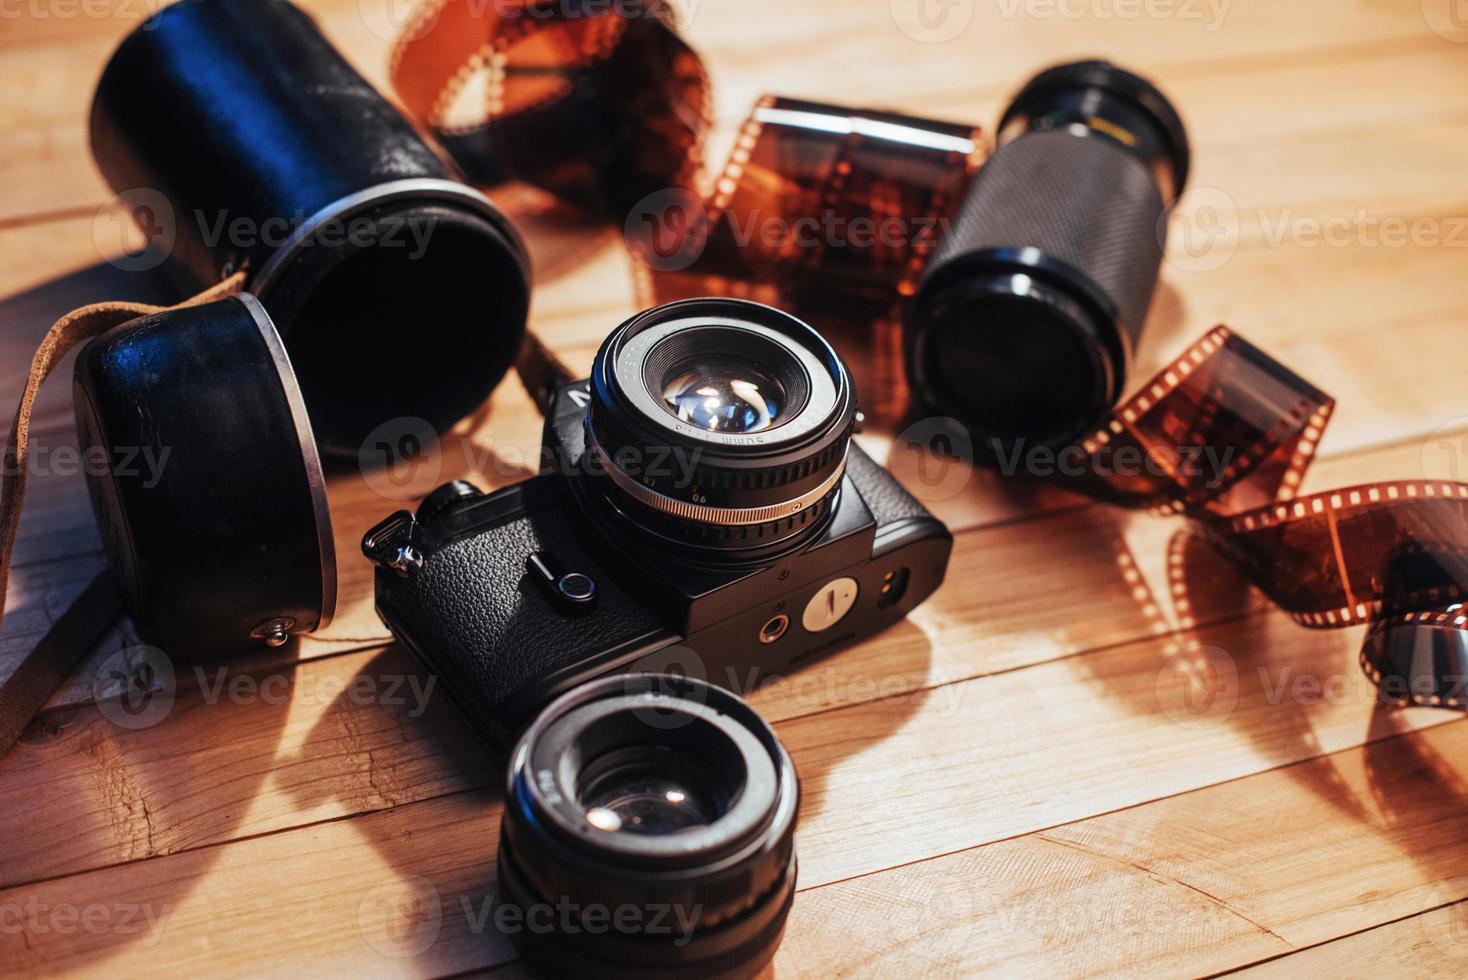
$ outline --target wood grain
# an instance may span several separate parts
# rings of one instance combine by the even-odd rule
[[[1354,663],[1360,631],[1308,632],[1293,625],[1202,551],[1189,550],[1190,620],[1169,599],[1166,559],[1178,522],[1115,512],[1039,484],[965,472],[960,487],[926,481],[888,419],[876,417],[862,440],[959,533],[948,584],[900,627],[750,694],[790,749],[802,776],[801,890],[771,976],[1168,974],[1457,972],[1467,949],[1468,850],[1462,831],[1468,727],[1445,712],[1381,710]],[[377,622],[356,541],[373,521],[443,479],[464,475],[492,488],[524,477],[541,425],[513,381],[404,480],[337,465],[329,489],[343,585],[338,620],[318,637],[223,664],[174,663],[176,687],[161,722],[137,729],[118,699],[138,638],[121,622],[0,765],[0,812],[12,817],[0,869],[0,959],[4,972],[439,975],[523,975],[506,940],[475,925],[493,886],[502,763],[479,745]],[[721,161],[750,102],[765,91],[989,122],[1026,74],[1057,59],[1100,52],[1155,75],[1183,107],[1197,154],[1193,191],[1180,205],[1137,376],[1167,361],[1212,323],[1224,321],[1340,399],[1311,489],[1396,477],[1468,478],[1468,400],[1453,358],[1463,344],[1467,118],[1461,102],[1468,31],[1443,31],[1443,4],[1229,2],[1212,30],[1208,4],[1137,19],[1074,4],[978,3],[957,39],[924,44],[895,25],[894,4],[700,0],[686,30],[713,70],[718,119],[709,157]],[[52,0],[0,27],[0,419],[45,326],[70,307],[102,298],[170,299],[174,288],[159,276],[123,273],[105,261],[136,240],[114,218],[85,146],[86,107],[105,56],[147,4],[99,3],[95,16],[60,17]],[[33,478],[0,649],[2,675],[102,563],[81,477],[64,459],[74,441],[67,385],[51,384],[38,406],[37,438],[51,463]],[[533,325],[578,368],[637,301],[618,231],[564,214],[531,190],[495,192],[528,235],[537,272]],[[305,3],[355,64],[380,83],[388,44],[378,5],[348,0]],[[1238,677],[1232,707],[1196,715],[1179,698],[1176,668],[1202,656]],[[869,338],[839,338],[870,392],[887,385]]]

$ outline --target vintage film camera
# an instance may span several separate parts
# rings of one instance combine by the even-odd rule
[[[609,672],[667,663],[737,691],[893,624],[932,593],[942,581],[952,544],[947,529],[850,440],[858,414],[852,383],[844,363],[813,328],[778,310],[741,300],[700,298],[660,306],[625,321],[601,346],[589,380],[562,385],[548,396],[543,473],[488,495],[461,481],[445,485],[425,499],[415,514],[400,510],[367,532],[362,549],[376,564],[376,609],[395,635],[448,681],[475,723],[495,742],[516,729],[535,708],[576,684]]]

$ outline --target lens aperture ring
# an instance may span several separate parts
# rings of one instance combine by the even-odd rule
[[[753,525],[782,521],[809,510],[832,493],[840,483],[845,471],[845,445],[833,468],[824,464],[811,470],[826,473],[822,481],[792,497],[787,496],[773,503],[747,507],[727,507],[689,500],[663,493],[656,487],[640,481],[620,467],[600,444],[594,432],[588,430],[587,449],[607,478],[623,492],[644,506],[671,516],[709,524],[728,525]]]

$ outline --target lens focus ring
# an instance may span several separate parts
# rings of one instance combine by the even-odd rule
[[[769,726],[736,696],[705,683],[676,677],[635,674],[590,682],[551,704],[529,728],[513,752],[501,836],[499,881],[501,898],[531,920],[532,908],[621,909],[625,922],[647,924],[654,915],[683,925],[670,932],[592,934],[570,927],[563,931],[554,916],[540,915],[553,929],[513,936],[527,957],[543,967],[585,975],[753,975],[774,951],[795,886],[794,826],[799,794],[790,760]]]

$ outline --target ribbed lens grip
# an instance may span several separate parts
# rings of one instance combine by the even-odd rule
[[[1079,270],[1107,295],[1135,345],[1156,284],[1162,255],[1157,225],[1165,206],[1149,168],[1139,157],[1104,137],[1057,131],[1028,133],[999,148],[976,177],[927,269],[930,280],[940,275],[945,265],[965,255],[997,249],[1034,248]]]

